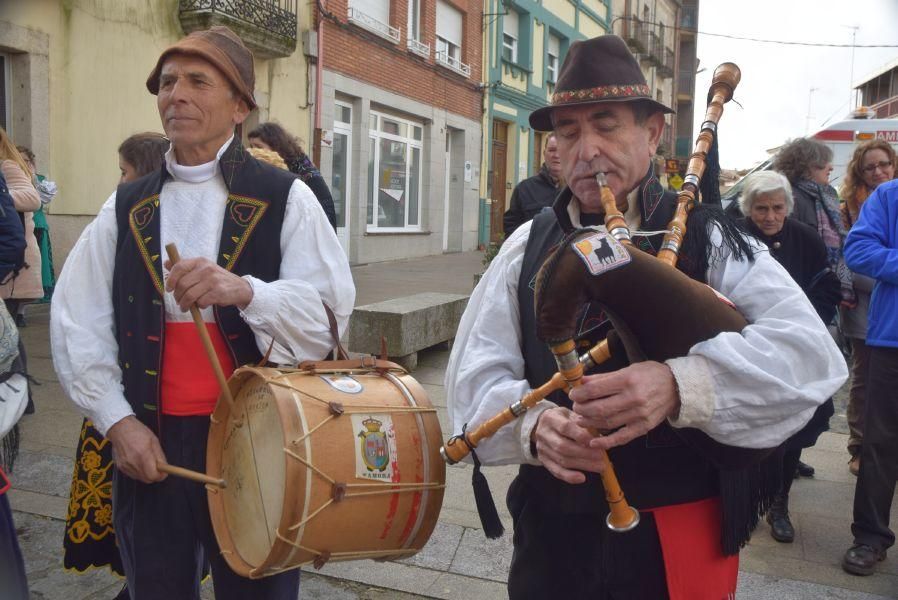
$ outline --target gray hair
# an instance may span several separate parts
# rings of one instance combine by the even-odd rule
[[[806,138],[799,138],[790,141],[782,147],[774,160],[773,168],[777,171],[783,173],[791,183],[807,178],[812,167],[823,167],[832,162],[833,158],[833,152],[829,147],[819,141]]]
[[[760,195],[781,191],[785,194],[787,214],[791,214],[794,206],[791,186],[787,178],[781,173],[769,170],[752,173],[746,177],[743,191],[739,199],[739,206],[744,216],[748,216],[754,203]]]

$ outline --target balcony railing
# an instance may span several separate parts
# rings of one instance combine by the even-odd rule
[[[678,85],[677,89],[678,97],[691,100],[694,94],[695,79],[695,75],[694,71],[684,70],[681,69],[678,75]]]
[[[672,78],[674,66],[674,51],[668,48],[664,48],[661,57],[662,57],[657,67],[657,71],[660,76],[666,78]]]
[[[435,53],[435,59],[437,63],[467,77],[470,77],[471,71],[470,66],[451,56],[446,51],[440,51]]]
[[[258,58],[286,57],[293,53],[296,47],[297,29],[296,0],[179,0],[179,20],[185,33],[209,28],[215,25],[225,25],[235,31]]]
[[[409,51],[420,56],[424,58],[429,58],[430,54],[430,47],[428,44],[424,44],[417,40],[409,38],[407,41],[407,46]]]
[[[633,16],[629,21],[628,28],[628,33],[626,37],[626,41],[631,48],[636,52],[641,52],[645,51],[644,26],[638,17]]]
[[[351,6],[348,9],[348,18],[350,22],[389,40],[398,44],[400,40],[400,30],[385,23]]]
[[[642,63],[646,65],[653,66],[658,64],[660,60],[659,50],[660,44],[660,39],[658,35],[647,26],[643,26],[643,31],[642,35],[643,41],[643,50],[639,53],[639,58]]]

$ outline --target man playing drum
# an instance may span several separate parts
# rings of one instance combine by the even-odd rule
[[[817,408],[847,377],[846,363],[800,289],[769,254],[739,234],[722,214],[689,232],[678,267],[693,279],[704,281],[730,299],[750,324],[740,333],[724,333],[693,346],[687,355],[662,362],[638,362],[612,372],[588,375],[568,396],[558,391],[476,448],[482,463],[522,465],[507,494],[508,508],[514,519],[514,550],[509,577],[510,598],[587,598],[592,599],[727,598],[735,594],[739,547],[745,542],[763,506],[758,470],[725,472],[678,436],[678,428],[696,428],[720,444],[752,449],[774,448],[803,426]],[[635,247],[653,254],[659,249],[660,234],[673,215],[674,196],[663,191],[650,166],[670,109],[655,101],[635,59],[619,37],[608,35],[570,45],[550,105],[530,114],[533,129],[556,132],[566,188],[555,203],[570,198],[566,213],[545,211],[521,227],[506,242],[474,292],[460,324],[447,372],[449,411],[455,432],[479,425],[548,380],[556,368],[552,353],[535,335],[534,298],[535,277],[544,259],[563,237],[559,218],[578,226],[600,225],[603,214],[596,174],[602,171],[632,232]],[[610,531],[603,522],[609,509],[597,475],[606,468],[600,449],[607,450],[630,504],[642,510],[640,524],[624,534]],[[589,347],[604,338],[610,327],[608,315],[595,302],[585,305],[578,319],[578,348]],[[663,311],[665,298],[646,280],[644,293],[632,302],[654,301],[646,310]],[[596,438],[587,427],[611,432]]]
[[[199,598],[199,578],[205,558],[210,562],[216,598],[297,598],[300,573],[295,570],[259,580],[240,578],[224,562],[213,534],[204,486],[179,478],[167,478],[156,465],[168,463],[204,472],[209,419],[220,390],[187,309],[197,304],[226,375],[242,364],[258,362],[271,345],[270,362],[285,364],[324,357],[333,343],[325,304],[333,310],[339,330],[346,326],[356,296],[345,254],[312,192],[291,174],[258,161],[245,151],[235,131],[255,107],[253,56],[231,29],[217,27],[188,35],[163,52],[145,84],[156,99],[162,125],[171,142],[163,169],[117,188],[68,256],[53,302],[51,328],[54,363],[65,391],[113,445],[117,470],[113,490],[114,522],[131,595],[137,598]],[[162,249],[173,242],[185,259],[173,265]]]

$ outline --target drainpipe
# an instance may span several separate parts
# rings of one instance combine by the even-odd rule
[[[322,0],[317,1],[318,10],[317,31],[318,54],[316,64],[316,85],[315,96],[314,129],[313,136],[314,140],[313,153],[313,161],[316,165],[320,165],[322,132],[321,127],[322,99],[323,87],[322,82],[324,55],[324,18],[325,12]]]

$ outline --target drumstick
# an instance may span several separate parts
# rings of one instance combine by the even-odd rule
[[[157,470],[172,475],[184,478],[201,483],[212,485],[222,489],[226,488],[226,483],[224,479],[218,479],[199,472],[168,464],[157,463]]]
[[[208,331],[197,306],[194,304],[190,306],[190,311],[199,334],[208,358],[214,371],[223,395],[227,402],[231,411],[233,412],[234,406],[234,401],[232,396],[225,376],[215,350],[210,339]],[[165,246],[167,252],[173,266],[181,260],[177,249],[174,243],[170,243]]]

